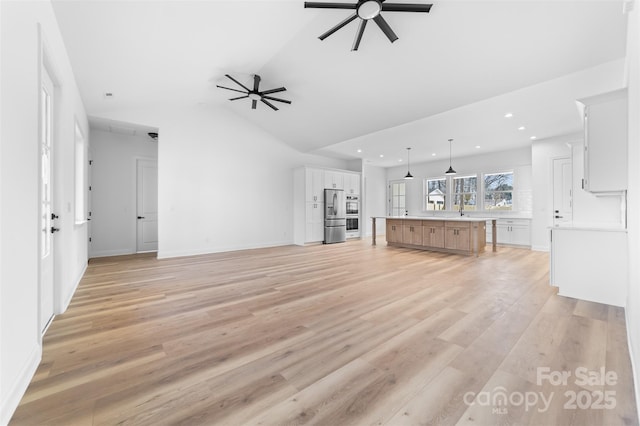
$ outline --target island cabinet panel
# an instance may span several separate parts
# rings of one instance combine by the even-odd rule
[[[422,228],[423,232],[423,245],[428,247],[439,248],[445,248],[445,234],[444,221],[425,221]]]
[[[408,220],[403,222],[403,240],[402,242],[406,244],[422,246],[423,244],[423,225],[422,221],[412,220]]]
[[[398,219],[386,219],[386,238],[388,243],[403,243],[403,221]]]
[[[469,223],[455,222],[446,221],[445,224],[445,248],[453,250],[459,250],[470,251],[470,230]]]

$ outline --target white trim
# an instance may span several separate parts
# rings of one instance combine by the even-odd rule
[[[8,424],[26,391],[39,365],[42,355],[42,348],[40,345],[36,345],[29,356],[20,373],[17,380],[13,383],[2,402],[2,406],[0,408],[0,424],[4,425]]]
[[[531,246],[531,250],[533,251],[548,252],[550,251],[550,247],[548,246]]]

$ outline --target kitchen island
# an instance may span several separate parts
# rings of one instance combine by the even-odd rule
[[[458,217],[417,217],[403,216],[401,217],[383,217],[386,221],[386,237],[388,245],[395,246],[472,255],[478,255],[485,250],[486,240],[486,222],[492,220],[492,250],[496,252],[496,219],[492,218]],[[372,217],[372,244],[376,246],[376,217]]]

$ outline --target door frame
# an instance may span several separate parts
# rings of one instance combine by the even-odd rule
[[[50,53],[51,49],[40,24],[38,24],[38,91],[38,106],[42,105],[42,86],[45,72],[47,73],[53,85],[51,128],[51,206],[52,212],[62,213],[60,200],[62,180],[59,175],[62,169],[60,162],[62,157],[55,154],[60,151],[60,109],[61,103],[59,95],[61,84],[59,69]],[[38,303],[37,336],[43,336],[57,314],[62,313],[62,304],[60,300],[60,280],[58,276],[61,270],[61,243],[59,235],[57,239],[52,237],[51,246],[53,268],[52,273],[53,298],[52,303],[52,317],[42,330],[41,325],[43,317],[41,302],[43,296],[41,255],[42,251],[42,242],[39,236],[37,245],[38,255],[37,289]],[[36,229],[40,230],[41,225],[40,220],[43,214],[41,206],[42,193],[41,184],[42,179],[41,156],[41,140],[44,130],[42,121],[38,112],[37,162],[38,166],[38,204],[37,225]],[[58,223],[63,223],[61,216]]]
[[[388,216],[393,216],[392,212],[393,208],[393,199],[392,201],[393,193],[392,188],[393,184],[397,183],[399,184],[403,184],[405,189],[405,211],[409,210],[408,209],[407,202],[407,187],[405,179],[396,179],[394,180],[389,180],[387,183],[387,208]],[[403,214],[404,217],[404,211]]]

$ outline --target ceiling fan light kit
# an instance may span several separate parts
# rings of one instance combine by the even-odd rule
[[[253,89],[250,89],[228,74],[224,75],[245,90],[236,89],[218,85],[216,87],[241,93],[244,95],[228,99],[231,101],[242,99],[250,99],[252,102],[252,109],[256,109],[259,101],[268,106],[275,111],[279,109],[269,101],[274,101],[291,104],[291,101],[271,96],[271,94],[286,91],[285,87],[260,91],[259,87],[261,78],[258,74],[254,75],[254,80]]]
[[[359,47],[365,29],[368,21],[373,20],[387,37],[391,43],[395,42],[398,38],[381,14],[381,12],[417,12],[428,13],[433,5],[429,4],[385,3],[385,0],[358,0],[357,3],[309,2],[304,3],[304,8],[338,9],[355,10],[355,12],[344,20],[317,38],[323,40],[356,19],[360,19],[359,25],[356,34],[351,51],[357,51]]]

